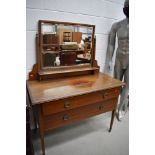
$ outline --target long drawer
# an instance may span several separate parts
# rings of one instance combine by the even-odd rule
[[[115,88],[107,90],[104,91],[100,91],[83,95],[72,97],[71,97],[64,99],[59,100],[50,102],[42,105],[43,110],[43,114],[46,115],[54,114],[60,112],[62,112],[68,110],[73,109],[87,105],[104,101],[117,97],[119,94],[119,88]]]
[[[57,128],[65,125],[70,124],[74,122],[79,121],[83,119],[85,119],[95,115],[110,111],[114,110],[117,102],[117,98],[112,98],[114,99],[109,100],[99,103],[97,103],[89,105],[75,109],[71,110],[67,110],[64,112],[59,113],[50,115],[44,117],[45,120],[44,121],[45,125],[44,123],[45,130],[47,130]]]

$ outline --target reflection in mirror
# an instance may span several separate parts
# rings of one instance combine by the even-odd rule
[[[65,66],[82,66],[86,65],[90,66],[91,62],[92,48],[92,43],[93,27],[82,26],[74,25],[54,24],[45,24],[45,23],[41,25],[41,31],[42,37],[41,41],[42,57],[42,68],[53,68]]]

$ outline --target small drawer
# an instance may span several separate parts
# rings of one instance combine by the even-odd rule
[[[114,110],[114,109],[116,106],[117,99],[111,99],[106,101],[94,104],[89,105],[82,107],[76,109],[68,110],[64,112],[59,113],[46,116],[45,117],[44,123],[45,130],[53,129],[56,128],[79,121],[90,117],[93,116],[106,112]]]
[[[43,114],[46,115],[54,114],[60,112],[62,112],[68,110],[73,109],[87,105],[100,102],[103,101],[103,97],[102,92],[94,92],[96,93],[91,93],[83,95],[75,96],[76,97],[71,97],[64,99],[59,100],[50,102],[49,103],[45,103],[42,105],[43,109]]]

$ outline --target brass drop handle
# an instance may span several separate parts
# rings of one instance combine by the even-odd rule
[[[64,104],[64,108],[69,108],[70,106],[70,105],[69,101],[65,101]]]
[[[109,94],[110,93],[106,92],[103,94],[103,98],[106,98]]]
[[[100,111],[102,108],[101,104],[98,108]]]
[[[68,114],[66,114],[63,116],[63,120],[66,121],[70,118]]]
[[[103,109],[103,105],[99,105],[98,109],[101,110]]]

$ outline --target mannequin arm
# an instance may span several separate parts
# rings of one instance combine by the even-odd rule
[[[112,63],[112,58],[114,53],[115,47],[116,34],[117,30],[117,23],[114,23],[112,26],[109,37],[109,41],[107,50],[106,59],[106,65],[110,67],[109,65]]]

